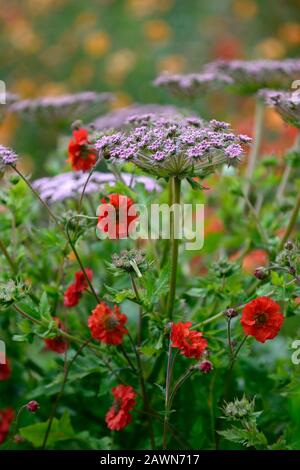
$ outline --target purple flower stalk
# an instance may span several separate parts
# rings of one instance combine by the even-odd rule
[[[163,74],[157,77],[154,82],[154,86],[165,88],[173,95],[188,98],[195,98],[195,97],[208,89],[215,88],[225,87],[234,82],[227,74],[211,72],[184,74],[181,75],[177,74]]]
[[[43,97],[35,99],[29,99],[16,102],[10,107],[10,111],[21,115],[26,118],[40,120],[47,123],[55,123],[61,121],[65,121],[70,123],[79,118],[82,119],[99,112],[98,105],[108,102],[112,99],[112,95],[109,93],[83,92],[82,93],[78,93],[54,97]]]
[[[131,116],[142,116],[146,114],[153,114],[159,116],[171,117],[172,116],[177,116],[181,115],[180,111],[174,106],[165,105],[149,104],[133,104],[133,105],[113,111],[102,116],[93,121],[90,125],[92,127],[97,131],[103,131],[111,129],[119,130],[124,127],[128,127],[128,121]]]
[[[265,89],[260,91],[258,96],[264,101],[266,105],[274,108],[281,116],[285,121],[291,124],[295,127],[300,128],[300,96],[298,91],[289,92],[270,90]]]
[[[300,59],[286,59],[284,60],[255,60],[251,61],[239,60],[232,60],[228,61],[222,60],[215,61],[205,65],[204,69],[204,73],[224,74],[232,79],[232,85],[230,88],[242,94],[252,94],[263,88],[280,89],[290,88],[292,82],[300,77]]]
[[[52,177],[45,177],[34,181],[33,186],[38,192],[43,200],[45,200],[49,203],[53,203],[78,197],[82,192],[84,186],[87,179],[87,174],[80,171],[78,172],[71,172],[65,173]],[[115,175],[111,173],[94,172],[91,177],[85,191],[86,194],[98,193],[106,184],[111,185],[115,184],[116,180]],[[143,184],[147,192],[160,191],[161,187],[153,178],[144,176],[137,176],[127,173],[122,173],[121,175],[124,182],[127,186],[133,187],[137,184]]]
[[[16,165],[17,162],[19,157],[18,156],[13,150],[4,146],[0,145],[0,173],[3,173],[6,167]]]
[[[132,162],[145,171],[155,176],[168,178],[174,176],[182,178],[193,176],[205,176],[213,171],[219,166],[225,163],[232,165],[239,161],[243,153],[240,143],[245,143],[245,136],[236,135],[229,131],[229,124],[213,120],[206,125],[201,121],[188,118],[161,118],[151,115],[130,118],[133,126],[126,131],[103,136],[96,142],[95,147],[106,158],[115,162]]]

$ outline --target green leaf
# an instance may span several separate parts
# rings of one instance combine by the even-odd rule
[[[48,300],[48,298],[46,292],[43,292],[43,293],[40,300],[39,306],[39,310],[41,318],[46,319],[44,320],[51,321],[52,319],[52,317],[50,313],[50,306]]]
[[[47,443],[47,447],[53,446],[56,442],[68,440],[73,439],[76,435],[71,424],[69,415],[66,411],[59,420],[56,418],[53,419],[51,430],[49,434]],[[20,428],[19,433],[20,431],[21,436],[33,444],[34,447],[41,447],[43,443],[44,438],[48,425],[48,421],[31,425],[26,427]]]

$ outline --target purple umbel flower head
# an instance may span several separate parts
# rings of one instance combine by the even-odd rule
[[[79,118],[84,119],[90,118],[100,114],[99,105],[106,103],[112,99],[112,95],[109,93],[98,93],[90,91],[54,97],[43,97],[35,99],[29,99],[16,102],[10,107],[10,111],[14,113],[20,114],[25,118],[33,120],[38,120],[44,123],[51,124],[56,124],[61,122],[65,122],[70,124],[75,120]]]
[[[133,104],[133,105],[113,111],[102,116],[93,121],[90,125],[92,127],[97,131],[103,131],[111,129],[119,130],[125,127],[128,127],[130,117],[135,116],[143,116],[147,114],[168,117],[177,116],[181,115],[180,111],[174,106],[167,105],[147,104]]]
[[[241,60],[220,60],[209,63],[203,68],[206,73],[224,74],[232,79],[232,84],[231,89],[241,94],[251,94],[255,93],[259,90],[265,88],[283,89],[290,88],[292,82],[300,77],[300,59],[286,59],[284,60],[255,60],[251,61]]]
[[[131,162],[145,171],[158,177],[169,177],[176,176],[181,178],[195,176],[205,176],[214,171],[216,167],[225,163],[232,165],[238,162],[243,152],[239,143],[243,143],[239,136],[229,131],[229,124],[213,120],[206,124],[187,118],[160,118],[156,116],[146,115],[131,119],[132,127],[122,132],[102,136],[96,143],[95,147],[105,158],[118,162]]]
[[[17,163],[18,159],[18,155],[12,150],[4,146],[0,145],[0,173],[3,173],[6,167],[10,166],[14,166]]]
[[[154,86],[166,88],[172,95],[189,98],[194,98],[210,88],[216,88],[225,87],[231,84],[233,81],[230,77],[222,73],[206,72],[202,73],[180,74],[171,74],[165,73],[157,77],[154,82]]]
[[[261,90],[259,93],[259,98],[263,99],[266,105],[274,108],[281,116],[285,121],[291,124],[295,127],[300,128],[300,95],[298,91],[288,92],[269,90]]]
[[[78,198],[78,197],[82,192],[87,179],[87,173],[80,171],[75,173],[73,172],[65,173],[51,177],[46,177],[33,181],[33,187],[37,190],[41,197],[49,203],[53,203],[70,199]],[[114,185],[116,181],[115,175],[111,173],[103,173],[95,171],[90,178],[85,191],[86,194],[99,193],[103,189],[105,185]],[[145,176],[137,176],[127,173],[121,173],[122,179],[127,186],[133,187],[137,184],[142,184],[147,192],[160,191],[161,187],[153,178]]]

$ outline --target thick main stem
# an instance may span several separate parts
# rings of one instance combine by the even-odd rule
[[[172,319],[174,307],[176,291],[177,268],[178,262],[179,234],[179,223],[181,223],[181,220],[179,208],[180,204],[180,195],[181,183],[180,178],[174,177],[174,189],[173,204],[172,206],[174,210],[171,212],[170,229],[171,255],[171,268],[169,282],[169,292],[167,306],[167,315],[170,320]]]
[[[259,151],[261,143],[263,130],[264,106],[262,100],[257,99],[256,102],[255,116],[254,133],[254,139],[250,154],[249,155],[248,163],[246,171],[246,182],[244,190],[245,195],[248,197],[251,185],[251,180],[253,176],[259,154]]]

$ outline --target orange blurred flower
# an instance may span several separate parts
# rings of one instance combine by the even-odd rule
[[[158,20],[151,20],[145,23],[144,28],[145,34],[148,40],[152,42],[164,42],[168,41],[171,37],[172,35],[172,31],[169,25],[163,20],[156,19]]]
[[[299,23],[291,22],[287,22],[282,25],[279,29],[279,35],[282,41],[284,41],[289,44],[292,45],[296,45],[300,44],[300,25]]]
[[[285,54],[286,53],[286,49],[283,43],[278,39],[271,37],[270,37],[257,44],[256,49],[258,55],[264,57],[262,58],[271,59],[278,59],[282,58]]]
[[[86,37],[84,41],[83,46],[86,52],[90,57],[97,58],[102,56],[106,54],[110,47],[111,41],[109,35],[104,31],[96,31],[91,33]]]
[[[235,0],[233,4],[233,10],[236,16],[240,19],[244,19],[246,20],[251,19],[257,14],[258,8],[258,7],[255,1],[251,0]]]
[[[184,71],[186,63],[186,60],[184,56],[177,54],[173,54],[166,56],[159,60],[157,64],[157,68],[158,72],[180,73]]]

